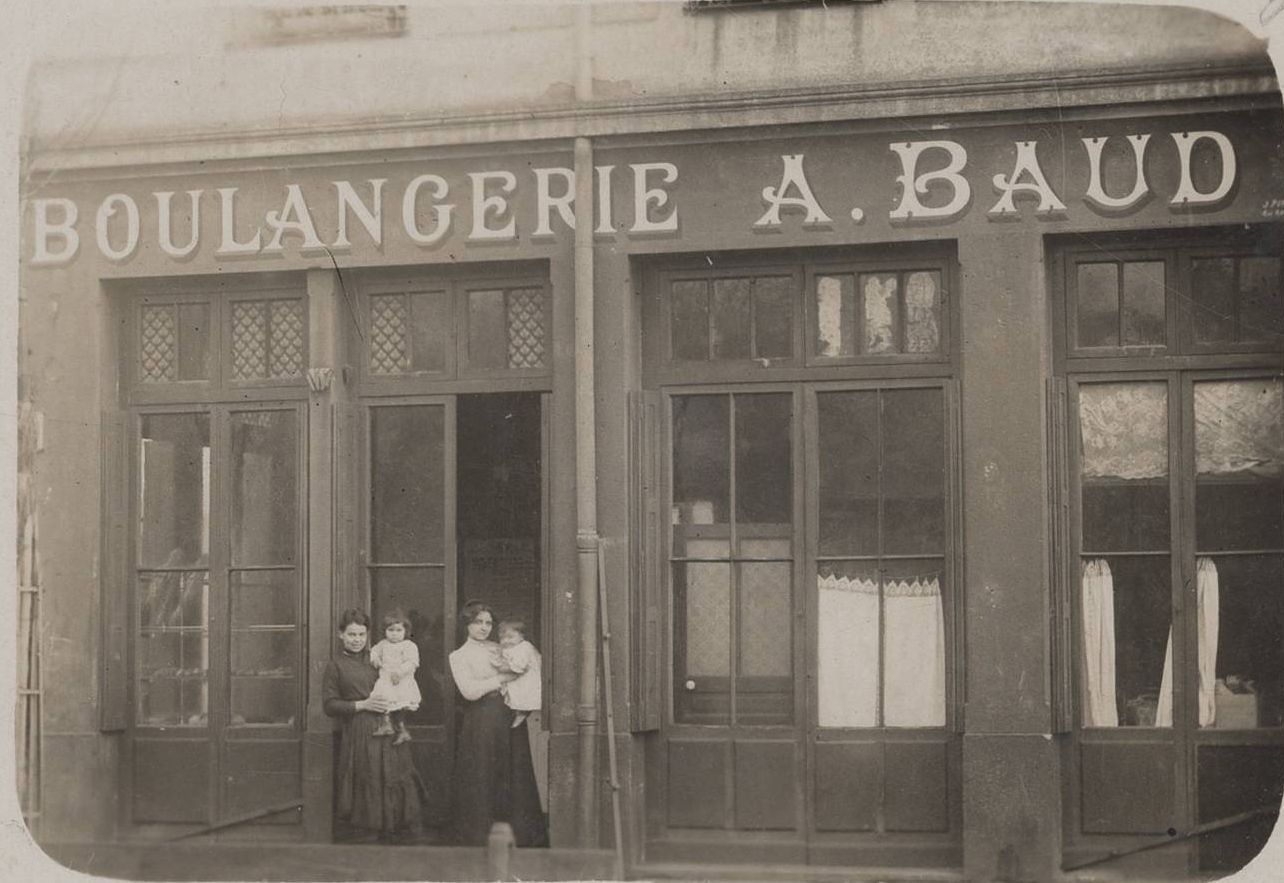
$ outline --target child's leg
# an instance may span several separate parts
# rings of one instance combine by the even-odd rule
[[[394,744],[401,744],[413,739],[407,728],[405,721],[405,716],[406,712],[403,708],[392,713],[394,723],[397,733]]]
[[[377,728],[373,733],[377,736],[383,736],[392,735],[394,732],[389,712],[384,712],[381,716],[380,722]]]

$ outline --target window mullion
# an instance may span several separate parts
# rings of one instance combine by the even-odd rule
[[[737,640],[739,621],[739,594],[737,558],[738,539],[737,535],[736,436],[736,395],[728,395],[728,478],[729,496],[728,527],[728,575],[729,683],[729,720],[733,727],[739,725],[738,708],[738,680],[740,661],[740,648]]]

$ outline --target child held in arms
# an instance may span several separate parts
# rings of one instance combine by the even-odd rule
[[[421,694],[414,675],[420,663],[418,648],[412,641],[407,640],[411,628],[409,620],[401,610],[393,610],[383,617],[385,638],[377,643],[370,651],[370,661],[380,672],[369,698],[379,698],[390,704],[374,734],[378,736],[395,735],[394,744],[399,744],[412,740],[405,723],[405,712],[417,710],[421,701]]]
[[[521,725],[531,712],[541,710],[541,654],[525,637],[525,623],[519,620],[504,620],[499,625],[498,630],[502,661],[500,668],[518,675],[516,679],[508,682],[502,689],[507,706],[516,713],[511,727],[515,728]]]

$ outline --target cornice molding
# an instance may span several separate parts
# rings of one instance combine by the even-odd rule
[[[348,120],[267,130],[158,133],[132,139],[61,145],[30,140],[24,157],[27,176],[105,177],[110,170],[124,175],[165,174],[166,167],[199,162],[206,168],[260,166],[271,157],[326,157],[328,162],[350,162],[389,152],[470,147],[476,152],[508,152],[501,145],[548,148],[580,136],[627,142],[694,130],[706,131],[844,121],[903,120],[910,117],[962,118],[974,115],[1054,112],[1059,119],[1083,118],[1089,109],[1110,117],[1112,108],[1127,108],[1128,116],[1175,112],[1192,102],[1226,110],[1280,107],[1279,83],[1271,66],[1264,64],[1207,68],[1173,67],[1045,77],[1007,77],[921,81],[909,84],[756,91],[651,100],[595,102],[557,108],[470,113],[413,118]]]

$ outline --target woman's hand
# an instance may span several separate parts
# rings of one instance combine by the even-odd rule
[[[368,711],[381,714],[389,710],[389,703],[384,699],[372,697],[368,698],[356,701],[354,706],[357,711]]]

